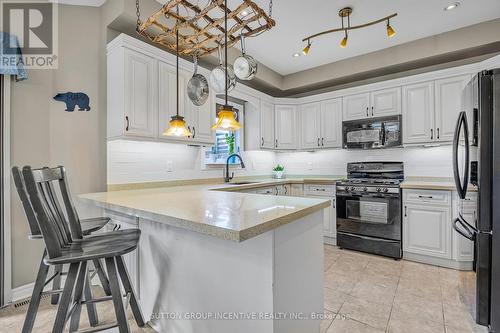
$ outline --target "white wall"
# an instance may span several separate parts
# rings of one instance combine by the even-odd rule
[[[346,175],[346,162],[379,161],[400,161],[404,162],[405,168],[405,175],[412,177],[453,177],[452,172],[452,147],[451,145],[439,147],[418,147],[396,148],[392,149],[359,151],[355,150],[329,150],[313,152],[305,152],[283,153],[277,154],[277,162],[284,165],[289,174],[314,175]]]
[[[203,169],[202,164],[202,148],[189,146],[182,144],[155,142],[118,140],[108,142],[108,184],[118,184],[190,179],[217,178],[222,178],[222,168]],[[234,171],[237,176],[270,175],[275,162],[275,153],[264,151],[252,151],[241,154],[246,164],[246,169],[238,169]],[[167,163],[172,162],[172,171],[168,171]]]

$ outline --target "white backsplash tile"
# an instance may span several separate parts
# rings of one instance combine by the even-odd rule
[[[270,151],[247,151],[242,154],[246,165],[246,170],[234,169],[236,176],[271,175],[271,171],[274,165],[278,163],[283,164],[287,174],[308,175],[345,175],[347,162],[368,161],[401,161],[405,163],[405,176],[446,177],[452,177],[452,149],[451,145],[436,147],[413,147],[378,150],[359,151],[338,149],[313,152],[303,152],[277,153]],[[170,143],[119,140],[108,142],[108,184],[116,184],[187,179],[215,178],[222,177],[222,168],[204,168],[201,158],[203,153],[203,148]],[[169,161],[172,165],[169,173]]]

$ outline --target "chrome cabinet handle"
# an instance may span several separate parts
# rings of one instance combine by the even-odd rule
[[[437,128],[437,139],[440,139],[440,130],[441,129]]]
[[[320,146],[320,138],[318,138],[317,141],[317,145]]]
[[[288,187],[284,186],[284,191],[285,197],[287,194],[287,188]]]
[[[194,139],[196,135],[196,130],[194,125],[193,128],[193,134],[192,138]]]
[[[368,118],[369,114],[369,107],[367,107],[366,110],[366,115]]]
[[[265,146],[264,145],[264,139],[262,136],[261,141],[261,147]]]
[[[187,128],[189,132],[191,132],[191,128],[189,125]],[[191,136],[188,136],[188,138],[191,138]]]
[[[405,206],[404,209],[405,211],[404,216],[407,217],[407,206]]]
[[[373,118],[374,115],[374,108],[372,105],[371,110],[371,114]]]
[[[278,141],[276,138],[275,143],[275,148],[279,147],[278,146]]]
[[[126,129],[124,130],[129,131],[129,117],[128,116],[124,117],[126,118]]]
[[[433,129],[429,130],[431,131],[431,137],[430,137],[432,141],[433,139]]]
[[[321,139],[322,146],[324,146],[324,138]]]
[[[425,199],[423,198],[427,199],[431,199],[434,197],[432,196],[427,196],[419,195],[418,197],[422,199]]]

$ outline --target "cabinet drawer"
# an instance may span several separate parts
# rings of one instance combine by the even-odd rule
[[[410,203],[422,203],[442,205],[449,205],[451,202],[451,191],[419,190],[404,190],[403,193],[404,201]]]
[[[305,184],[304,187],[304,193],[305,195],[328,196],[334,196],[335,194],[335,185],[321,185],[309,184]]]

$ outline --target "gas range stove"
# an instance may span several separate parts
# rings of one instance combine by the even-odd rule
[[[402,162],[359,162],[357,163],[348,163],[347,170],[348,175],[347,179],[343,180],[337,182],[337,191],[356,193],[399,193],[399,186],[404,177]]]

